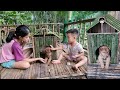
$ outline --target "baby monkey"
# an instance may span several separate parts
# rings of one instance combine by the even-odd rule
[[[106,46],[101,46],[99,49],[99,53],[98,60],[102,69],[108,69],[109,68],[110,60],[110,49]],[[105,62],[105,66],[104,64]]]
[[[52,59],[52,55],[51,46],[47,46],[43,47],[42,52],[40,52],[40,56],[45,59],[45,63],[47,63],[49,65]]]

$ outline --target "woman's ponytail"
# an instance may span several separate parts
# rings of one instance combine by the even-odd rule
[[[11,31],[11,33],[10,31],[7,37],[6,40],[7,44],[8,43],[15,38],[15,31]]]

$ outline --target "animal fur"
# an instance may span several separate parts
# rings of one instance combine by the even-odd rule
[[[110,60],[110,49],[106,46],[101,46],[99,49],[99,53],[98,60],[100,64],[102,69],[108,69],[109,68]],[[104,64],[105,61],[105,66]]]
[[[42,51],[41,53],[41,57],[45,59],[45,62],[49,65],[52,59],[52,55],[51,46],[45,46]]]

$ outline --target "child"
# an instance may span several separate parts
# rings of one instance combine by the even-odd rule
[[[31,58],[31,59],[24,56],[23,51],[23,47],[29,40],[29,29],[28,27],[24,25],[21,25],[17,27],[16,30],[17,31],[12,32],[11,31],[6,39],[6,42],[8,42],[4,44],[2,48],[0,56],[0,60],[1,66],[5,67],[6,68],[15,68],[22,69],[26,69],[30,67],[30,62],[36,61],[38,60],[44,63],[44,59],[42,58]]]
[[[66,32],[67,33],[68,43],[65,45],[60,46],[62,47],[54,48],[52,46],[51,50],[54,50],[67,49],[67,53],[64,53],[64,52],[61,54],[60,55],[58,59],[59,60],[53,60],[52,62],[53,64],[57,63],[61,63],[60,62],[63,57],[67,59],[68,60],[77,62],[78,63],[73,66],[72,65],[72,69],[77,70],[79,69],[77,68],[83,65],[87,62],[87,57],[84,56],[84,48],[83,50],[82,45],[77,42],[77,40],[76,40],[79,34],[77,29],[71,29]]]

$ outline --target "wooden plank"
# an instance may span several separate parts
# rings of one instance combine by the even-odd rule
[[[6,69],[4,70],[6,71],[2,72],[1,77],[3,79],[15,79],[17,74],[18,74],[20,70],[18,69]],[[14,73],[13,74],[13,72],[14,72]]]
[[[88,43],[89,55],[91,63],[93,63],[93,59],[92,58],[93,54],[92,51],[93,53],[92,48],[92,44],[91,39],[91,35],[88,35]]]
[[[15,78],[17,74],[18,72],[19,74],[19,69],[10,69],[10,71],[8,72],[12,72],[8,74],[7,78],[5,79],[15,79]],[[13,72],[14,72],[14,73],[13,74]]]
[[[2,65],[1,67],[0,65],[0,72],[3,68]]]
[[[41,78],[41,71],[40,73],[41,69],[41,64],[40,63],[36,63],[36,71],[35,69],[36,75],[36,79]]]
[[[92,57],[94,64],[96,62],[95,55],[95,49],[94,51],[95,46],[94,48],[95,43],[94,39],[94,35],[92,35],[91,38],[91,42],[92,46],[91,44],[92,48],[91,46],[92,52]]]
[[[30,77],[30,72],[32,68],[32,64],[28,69],[24,70],[20,78],[23,79],[30,79],[31,75]]]
[[[57,71],[60,77],[62,74],[61,70],[60,66],[61,68],[60,64],[56,64]]]
[[[18,70],[18,72],[17,72],[15,77],[13,78],[16,79],[21,79],[21,75],[23,74],[24,70]]]
[[[53,64],[50,64],[49,69],[48,67],[49,77],[55,77],[55,70]]]
[[[95,20],[95,18],[90,19],[82,20],[81,20],[73,22],[72,22],[65,24],[65,25],[69,26],[68,25],[80,23],[91,22]]]
[[[61,78],[65,79],[63,78],[71,79],[72,77],[72,79],[76,77],[78,77],[82,78],[84,75],[77,76],[79,75],[77,74],[71,74],[73,75],[69,74],[71,75],[63,75],[59,76],[49,77],[37,78],[40,79],[63,79]]]
[[[96,50],[98,49],[97,44],[97,34],[95,34],[94,37],[94,49],[95,61],[95,63],[97,59]]]
[[[65,75],[64,69],[62,61],[61,62],[58,66],[58,68],[60,71],[61,75]]]
[[[50,66],[47,65],[47,64],[43,64],[45,65],[45,76],[43,77],[49,77],[50,75],[49,74],[50,70]]]
[[[36,63],[33,63],[32,66],[30,73],[30,79],[36,79],[36,73],[38,72],[35,71],[36,67]]]
[[[66,68],[66,66],[65,68],[66,63],[64,63],[64,59],[62,60],[61,61],[61,67],[63,71],[64,76],[65,75],[68,75],[69,73]]]
[[[43,63],[39,63],[41,64],[40,69],[41,67],[40,72],[40,76],[42,79],[45,75],[45,65]]]
[[[114,44],[115,55],[114,60],[117,65],[118,62],[117,56],[118,52],[118,47],[119,49],[118,44],[118,35],[119,34],[115,35],[115,46]]]
[[[5,68],[3,70],[2,68],[1,75],[1,79],[5,79],[9,72],[5,72],[8,70]]]
[[[71,76],[72,74],[77,73],[75,71],[73,71],[73,69],[72,69],[72,65],[66,65],[67,68]],[[66,60],[67,63],[67,60]],[[77,72],[78,72],[78,71]]]
[[[9,72],[6,77],[5,79],[15,79],[17,74],[18,74],[20,70],[18,69],[6,69],[9,70],[5,72]],[[14,72],[14,73],[13,74],[13,72]]]
[[[118,70],[115,74],[114,70],[115,72],[114,68],[110,69],[107,71],[102,71],[100,67],[99,68],[97,64],[93,64],[92,66],[90,65],[88,69],[88,73],[87,74],[88,78],[96,78],[105,79],[112,78],[116,78],[120,77],[120,70]],[[116,65],[111,65],[114,66]],[[120,66],[120,65],[119,64],[119,66]],[[110,67],[111,67],[111,66],[110,65]],[[119,67],[119,69],[120,69],[120,68]]]
[[[56,66],[56,64],[53,64],[55,75],[56,76],[58,76],[58,72]]]
[[[88,35],[92,35],[97,34],[101,35],[102,34],[102,35],[105,34],[106,36],[106,34],[110,35],[113,34],[111,35],[116,34],[117,36],[118,33],[88,33]]]
[[[50,66],[45,65],[47,64],[39,63],[35,63],[31,64],[30,68],[26,69],[27,70],[12,69],[6,69],[2,70],[2,78],[13,79],[36,79],[49,78],[47,79],[54,78],[67,78],[71,77],[69,78],[73,77],[74,79],[74,76],[77,78],[76,76],[80,77],[84,74],[80,71],[78,72],[77,73],[73,71],[72,72],[71,66],[66,66],[66,62],[67,61],[63,62],[60,64],[54,64],[56,65],[50,64]],[[49,71],[50,68],[50,73]],[[56,69],[56,73],[55,71]]]

